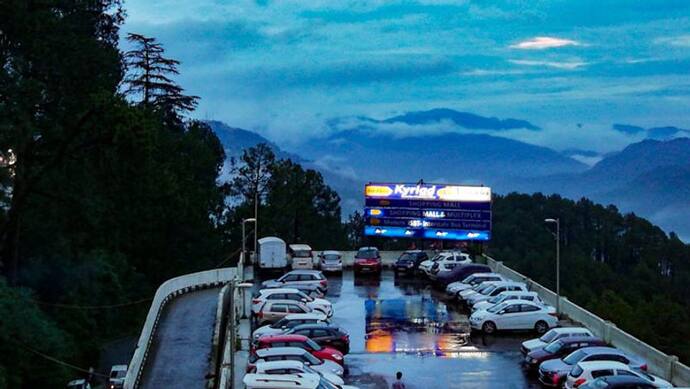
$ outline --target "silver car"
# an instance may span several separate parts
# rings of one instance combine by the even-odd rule
[[[301,313],[311,313],[312,309],[302,302],[293,300],[267,300],[261,307],[255,315],[257,321],[259,325],[274,323],[287,316],[287,315]]]
[[[262,282],[262,288],[289,287],[296,285],[314,285],[325,291],[328,289],[328,281],[321,271],[313,270],[293,270],[274,280],[270,280]]]
[[[320,269],[323,271],[342,272],[343,267],[342,260],[342,254],[338,251],[328,250],[324,251],[318,256]]]

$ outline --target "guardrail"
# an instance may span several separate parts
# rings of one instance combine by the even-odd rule
[[[222,268],[184,275],[169,280],[163,283],[157,290],[148,313],[135,351],[129,366],[123,389],[134,389],[138,387],[141,376],[142,370],[148,356],[152,339],[159,322],[160,316],[166,303],[178,296],[196,290],[219,286],[226,283],[237,276],[237,270],[234,268]]]
[[[227,327],[225,333],[225,337],[223,340],[223,347],[221,363],[217,388],[220,389],[230,389],[234,380],[234,354],[236,351],[236,344],[232,344],[228,335],[230,331],[238,331],[237,327],[239,314],[239,309],[242,303],[241,299],[242,295],[236,288],[227,295],[231,295],[229,299],[229,308],[227,311]],[[244,281],[244,267],[242,266],[242,272],[238,272],[238,281]],[[244,256],[242,252],[238,264],[244,264]]]
[[[616,347],[626,352],[641,356],[647,360],[649,371],[654,374],[658,375],[675,385],[684,386],[690,386],[690,367],[679,362],[676,356],[668,355],[636,338],[619,328],[613,323],[597,316],[583,308],[571,302],[565,297],[561,296],[560,301],[561,313],[573,320],[582,324],[588,328],[596,335]],[[558,297],[554,292],[535,282],[528,277],[507,267],[500,261],[484,255],[488,266],[494,271],[503,275],[512,280],[524,282],[528,285],[529,289],[537,292],[544,301],[555,306]]]

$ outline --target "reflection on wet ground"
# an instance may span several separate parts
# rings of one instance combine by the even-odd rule
[[[426,280],[397,277],[390,271],[384,271],[379,278],[375,276],[356,277],[349,270],[340,275],[327,274],[329,285],[328,299],[333,303],[335,314],[331,320],[350,334],[350,353],[346,358],[349,374],[345,381],[361,388],[390,388],[396,371],[403,371],[407,388],[539,388],[533,378],[526,377],[520,366],[521,356],[519,351],[520,343],[532,334],[513,334],[494,336],[471,335],[466,311],[457,304],[447,299],[443,291],[431,288]]]

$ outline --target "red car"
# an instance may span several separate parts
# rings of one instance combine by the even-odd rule
[[[344,363],[343,354],[339,351],[333,348],[321,346],[309,338],[303,335],[267,335],[261,337],[253,344],[252,353],[259,349],[278,347],[296,347],[304,349],[316,357],[323,360],[330,360],[341,365]]]
[[[380,274],[382,270],[382,263],[380,253],[376,247],[361,247],[355,256],[353,269],[355,274],[368,273],[373,273]]]

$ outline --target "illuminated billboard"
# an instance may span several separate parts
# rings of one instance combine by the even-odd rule
[[[401,238],[414,238],[460,240],[489,240],[491,236],[491,188],[482,186],[469,186],[438,184],[426,184],[370,183],[365,186],[365,235]]]

